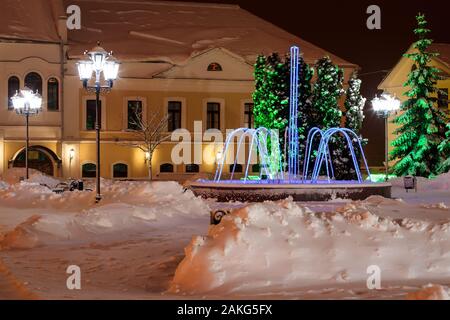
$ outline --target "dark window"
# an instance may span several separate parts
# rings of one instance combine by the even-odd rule
[[[438,107],[441,108],[448,109],[448,89],[446,88],[441,88],[439,89],[438,90]]]
[[[127,178],[128,176],[128,164],[118,163],[113,165],[113,178]]]
[[[34,72],[30,72],[32,73],[28,73],[25,78],[25,86],[32,90],[34,91],[32,92],[37,92],[42,95],[42,80],[41,76],[38,73]]]
[[[47,103],[47,109],[51,111],[57,111],[59,108],[59,84],[57,79],[53,77],[48,80],[47,87],[47,98],[48,96]]]
[[[129,100],[127,106],[127,114],[128,118],[127,123],[127,129],[134,130],[139,130],[141,126],[143,108],[142,107],[142,101],[134,100]]]
[[[243,168],[241,164],[236,164],[234,172],[236,173],[241,173],[243,172]],[[233,172],[233,170],[234,164],[231,164],[229,168],[230,168],[230,172]]]
[[[175,130],[181,128],[181,110],[182,106],[181,102],[177,101],[169,101],[168,104],[168,131],[170,132]]]
[[[160,165],[160,173],[172,173],[174,170],[174,168],[172,164],[168,163],[165,163]]]
[[[220,64],[215,62],[208,64],[207,72],[208,71],[221,71],[223,70]]]
[[[252,167],[252,172],[260,172],[261,167],[260,164],[253,164]]]
[[[198,173],[199,171],[199,165],[195,164],[187,164],[185,168],[186,169],[186,173]]]
[[[19,78],[15,76],[11,76],[8,80],[8,109],[13,109],[13,104],[11,98],[19,91],[20,87],[20,83]]]
[[[92,163],[87,163],[82,165],[82,177],[85,178],[92,178],[96,177],[96,164]]]
[[[212,102],[208,102],[207,105],[207,129],[220,129],[220,103]]]
[[[249,128],[254,128],[253,108],[254,104],[252,103],[245,103],[244,106],[244,127]]]
[[[96,100],[87,100],[86,103],[86,130],[95,130],[96,116]],[[101,127],[101,101],[99,101],[99,117],[100,129]]]

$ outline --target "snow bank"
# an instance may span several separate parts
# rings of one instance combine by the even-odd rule
[[[407,295],[407,299],[410,300],[450,300],[449,292],[448,288],[446,288],[440,285],[436,285],[430,284],[426,286],[425,286],[420,290],[416,292],[410,293]]]
[[[420,191],[426,191],[435,190],[446,191],[450,190],[450,172],[448,172],[435,177],[437,178],[430,179],[422,177],[417,177],[417,189]],[[389,181],[394,187],[404,188],[403,176]]]
[[[0,195],[4,199],[10,200],[10,205],[17,204],[36,193],[40,201],[47,204],[50,209],[28,218],[11,230],[0,234],[0,249],[26,249],[45,244],[61,241],[98,241],[110,236],[117,236],[118,231],[122,237],[147,231],[149,227],[156,227],[161,223],[183,223],[184,219],[202,217],[206,222],[209,209],[206,203],[195,197],[191,191],[186,191],[182,186],[175,182],[114,182],[106,180],[102,182],[104,188],[103,199],[100,205],[95,205],[92,197],[96,195],[92,192],[66,192],[62,194],[54,194],[48,188],[42,187],[33,183],[25,182],[11,186],[9,191]],[[85,203],[61,211],[61,207],[67,206],[67,202],[75,204],[80,201]]]
[[[253,204],[238,210],[225,217],[219,225],[211,227],[206,237],[195,237],[185,251],[186,256],[177,269],[170,290],[176,293],[201,294],[205,293],[216,294],[265,294],[284,292],[301,288],[322,287],[326,288],[353,283],[365,287],[368,276],[367,270],[370,265],[377,265],[381,271],[381,281],[396,281],[445,279],[450,277],[450,222],[438,223],[407,218],[399,219],[378,216],[371,211],[371,204],[387,201],[402,205],[399,201],[374,197],[369,199],[369,203],[357,202],[350,203],[332,213],[313,213],[306,207],[300,206],[289,200],[276,203]]]

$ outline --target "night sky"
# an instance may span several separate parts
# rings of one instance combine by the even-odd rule
[[[251,0],[210,0],[201,2],[234,3],[295,35],[362,67],[359,75],[363,82],[363,95],[370,101],[377,92],[376,88],[386,74],[386,71],[391,69],[414,40],[415,15],[419,12],[425,13],[432,32],[431,37],[437,42],[443,42],[450,43],[450,5],[448,0],[373,0],[343,1],[317,0],[313,1],[295,0],[273,0],[269,1]],[[366,103],[363,135],[370,140],[366,152],[373,165],[381,165],[384,158],[384,148],[383,121],[377,118],[371,111],[370,103]],[[366,26],[367,17],[366,8],[373,3],[381,7],[381,30],[369,30]]]

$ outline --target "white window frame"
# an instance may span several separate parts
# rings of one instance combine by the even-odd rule
[[[128,96],[123,98],[123,110],[122,115],[123,113],[122,126],[122,131],[131,131],[128,127],[128,101],[141,101],[142,105],[142,116],[144,120],[147,120],[147,99],[146,97],[138,96]]]
[[[82,130],[90,132],[94,131],[96,130],[87,130],[86,125],[87,118],[87,114],[86,109],[88,100],[96,100],[96,99],[95,95],[88,95],[82,97],[82,120],[83,118],[82,126]],[[105,131],[107,130],[106,123],[107,123],[106,118],[107,114],[106,113],[106,97],[102,96],[100,96],[101,106],[101,131]]]

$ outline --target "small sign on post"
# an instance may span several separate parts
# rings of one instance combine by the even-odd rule
[[[415,176],[405,176],[404,179],[404,187],[407,193],[409,189],[410,190],[414,189],[416,193],[417,191],[417,180]]]

